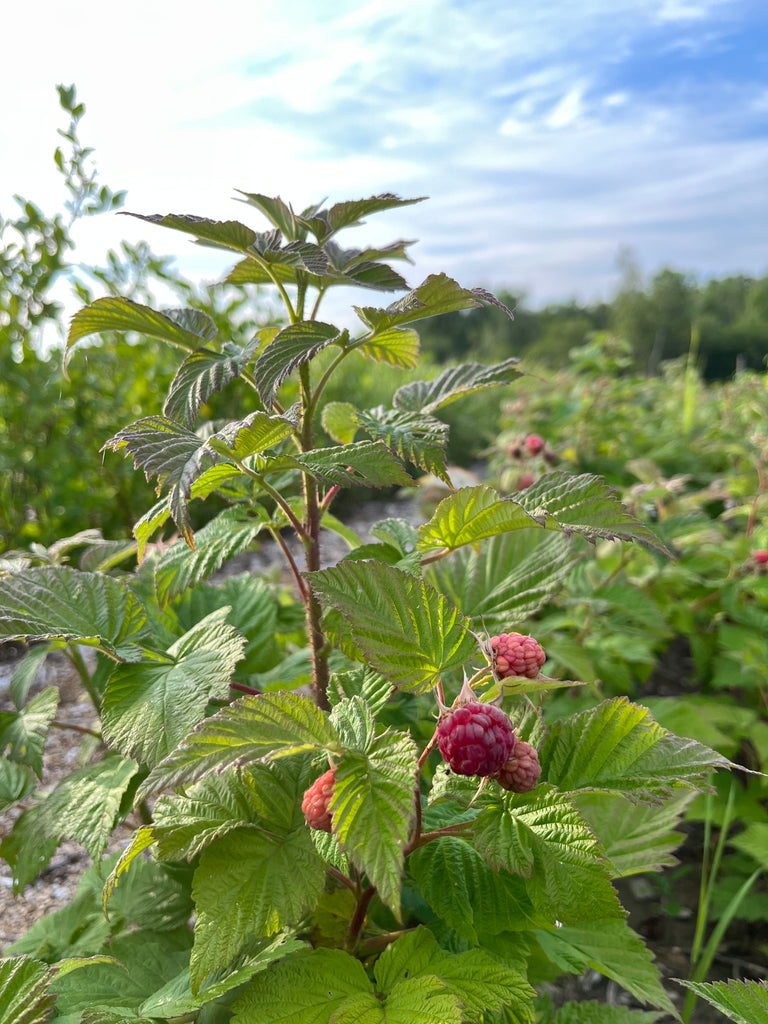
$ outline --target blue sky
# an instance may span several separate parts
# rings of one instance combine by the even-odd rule
[[[258,214],[233,202],[234,189],[279,194],[299,208],[327,196],[331,202],[390,190],[404,196],[430,195],[430,202],[373,218],[350,244],[417,238],[410,283],[443,269],[466,285],[524,289],[531,303],[608,298],[619,283],[618,252],[628,245],[649,276],[664,264],[705,277],[768,272],[768,7],[763,0],[548,0],[354,0],[221,0],[198,11],[196,4],[139,0],[129,5],[44,0],[3,13],[4,57],[0,73],[5,104],[0,146],[0,213],[11,213],[10,195],[19,191],[52,210],[61,192],[51,158],[61,120],[54,85],[75,82],[88,111],[81,134],[94,147],[100,174],[112,187],[128,189],[127,208],[141,213],[169,212],[248,220],[260,228]],[[101,218],[79,229],[80,256],[96,260],[120,239],[146,237],[157,251],[177,254],[179,268],[190,276],[215,277],[228,263],[190,245],[186,238],[124,218]]]

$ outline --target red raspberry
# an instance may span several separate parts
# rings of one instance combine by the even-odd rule
[[[497,675],[500,679],[521,676],[533,679],[537,677],[546,657],[544,650],[533,637],[513,632],[489,638]]]
[[[756,562],[761,565],[768,564],[768,550],[762,549],[758,549],[753,552],[753,557]]]
[[[518,793],[524,793],[534,789],[541,774],[541,768],[536,749],[524,741],[517,739],[515,743],[514,750],[511,758],[506,761],[494,776],[503,788]]]
[[[525,442],[526,447],[530,455],[537,455],[545,448],[545,442],[543,438],[536,434],[531,434],[526,437]]]
[[[472,700],[459,706],[445,715],[439,722],[437,731],[439,749],[453,772],[460,775],[488,776],[497,771],[511,755],[515,741],[515,734],[508,716],[496,706]]]
[[[532,485],[535,481],[533,474],[525,472],[519,475],[516,486],[518,491],[526,489]]]
[[[305,791],[302,803],[302,810],[308,825],[313,829],[326,831],[330,833],[332,829],[332,816],[328,806],[332,797],[335,778],[333,769],[330,769],[321,776]]]

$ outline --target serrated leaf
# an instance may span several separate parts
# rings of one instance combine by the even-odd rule
[[[238,764],[324,749],[338,753],[338,738],[324,715],[308,697],[290,692],[276,692],[243,697],[202,723],[162,762],[150,774],[140,790],[141,798],[164,788],[197,780],[211,772]]]
[[[524,621],[542,608],[555,592],[561,588],[563,580],[572,567],[577,556],[568,538],[560,534],[515,531],[489,538],[478,551],[467,545],[449,557],[430,565],[425,576],[440,591],[456,603],[461,610],[471,616],[476,630],[481,631],[485,628],[491,633],[502,632],[512,623]]]
[[[440,502],[431,519],[419,529],[418,542],[419,549],[423,551],[442,550],[453,550],[467,544],[474,544],[481,540],[509,531],[534,528],[540,526],[517,502],[500,498],[494,488],[486,485],[460,488]]]
[[[649,528],[629,512],[609,486],[599,477],[589,474],[574,476],[562,471],[546,473],[516,497],[519,504],[548,529],[562,530],[567,533],[575,532],[589,540],[601,539],[636,540],[668,556],[669,551]]]
[[[707,777],[717,768],[729,768],[731,763],[725,757],[695,741],[674,736],[655,722],[647,709],[619,697],[602,703],[565,721],[557,721],[550,726],[539,753],[544,779],[568,791],[591,789],[621,792],[632,799],[658,804],[676,794],[681,787],[703,790],[708,788]]]
[[[163,414],[190,427],[194,424],[201,407],[211,395],[221,390],[232,380],[240,375],[258,348],[259,342],[258,338],[242,348],[232,346],[221,353],[204,347],[199,348],[187,357],[176,372],[163,407]]]
[[[637,804],[616,793],[583,792],[574,794],[573,801],[581,814],[596,834],[610,866],[612,877],[618,878],[640,873],[657,873],[665,867],[674,866],[678,861],[671,853],[683,842],[683,834],[674,830],[695,794],[690,789],[684,789],[661,805]]]
[[[365,653],[372,666],[401,689],[419,693],[431,690],[443,672],[464,664],[476,651],[476,641],[467,628],[467,621],[447,599],[421,580],[401,570],[374,561],[344,562],[336,567],[307,574],[313,588],[323,603],[340,611],[350,626],[355,644]]]
[[[0,1024],[44,1024],[51,1019],[56,997],[48,990],[53,975],[48,965],[24,956],[0,959]]]
[[[107,575],[84,573],[67,566],[45,566],[29,569],[4,577],[0,599],[0,637],[7,639],[60,639],[100,648],[112,656],[126,660],[136,660],[142,655],[138,644],[146,637],[146,617],[143,609],[126,584]]]
[[[10,695],[17,709],[21,709],[26,701],[30,689],[37,677],[39,671],[52,649],[52,644],[36,644],[27,651],[14,670],[8,685]]]
[[[457,997],[452,993],[445,990],[445,985],[436,976],[425,976],[417,978],[408,978],[396,985],[387,998],[383,1008],[378,1004],[379,1017],[370,1017],[372,1024],[376,1024],[380,1021],[384,1024],[459,1024],[468,1018],[463,1015]],[[349,1024],[355,1024],[357,1018],[351,1016],[342,1019]],[[341,1017],[338,1024],[342,1024]]]
[[[756,981],[738,981],[734,979],[724,982],[705,983],[678,979],[678,983],[684,986],[706,1000],[724,1015],[737,1024],[768,1024],[768,983]]]
[[[449,429],[446,423],[427,415],[378,407],[355,414],[356,424],[375,440],[380,440],[403,459],[434,475],[450,485],[450,481],[445,464]]]
[[[388,993],[407,980],[431,976],[437,977],[464,1008],[460,1019],[473,1022],[482,1020],[484,1013],[501,1010],[505,1005],[530,1002],[536,994],[521,975],[479,949],[456,954],[441,949],[432,933],[422,925],[407,933],[386,948],[376,963],[374,970],[378,990]]]
[[[521,930],[534,926],[535,913],[521,880],[503,875],[491,869],[478,852],[465,840],[449,836],[443,836],[414,851],[408,858],[407,867],[421,894],[437,915],[462,938],[477,946],[481,934],[490,936],[509,930]]]
[[[178,597],[190,588],[197,586],[218,570],[231,558],[253,547],[258,536],[269,525],[265,515],[263,520],[250,517],[241,509],[231,507],[210,521],[195,534],[195,550],[191,550],[183,540],[177,541],[161,553],[154,566],[155,593],[159,604],[164,605]]]
[[[506,385],[522,376],[523,372],[517,369],[518,359],[511,358],[492,366],[478,363],[467,363],[447,369],[434,380],[411,382],[400,387],[393,396],[393,405],[397,408],[406,411],[430,414],[460,398],[490,387]]]
[[[231,422],[211,436],[207,443],[214,451],[238,462],[253,454],[267,450],[277,445],[293,433],[294,425],[288,418],[277,416],[270,416],[260,410],[250,414],[242,420]]]
[[[122,210],[123,215],[128,215],[147,222],[177,230],[192,235],[199,241],[217,248],[230,249],[248,254],[252,246],[258,247],[261,236],[250,228],[237,221],[218,221],[191,215],[143,215]]]
[[[274,263],[267,265],[248,256],[236,264],[224,279],[224,283],[241,286],[245,284],[270,285],[274,284],[278,281],[284,284],[296,284],[297,267]]]
[[[294,240],[298,237],[296,219],[292,209],[279,196],[272,198],[259,193],[251,193],[236,189],[239,194],[246,197],[243,201],[259,210],[270,220],[272,224],[280,230],[287,239]]]
[[[319,898],[324,883],[325,865],[315,849],[304,826],[286,834],[270,835],[244,826],[215,840],[203,852],[194,877],[193,896],[196,907],[195,941],[190,962],[192,989],[197,994],[203,981],[212,971],[227,967],[250,936],[267,937],[297,923]]]
[[[33,770],[29,767],[9,760],[5,757],[0,757],[0,814],[34,792],[35,786],[35,779]]]
[[[372,487],[413,486],[413,482],[398,459],[391,453],[385,444],[379,441],[363,441],[336,447],[319,448],[312,451],[291,457],[285,464],[299,467],[323,483],[345,487],[358,485]],[[273,471],[281,468],[282,464],[278,459],[269,469]]]
[[[49,727],[56,714],[60,694],[56,687],[48,687],[32,699],[27,706],[18,711],[0,712],[0,752],[15,762],[26,765],[33,769],[38,778],[42,778],[42,758]]]
[[[659,979],[659,971],[654,967],[652,954],[624,920],[608,920],[599,922],[586,922],[579,927],[565,925],[553,931],[536,931],[536,938],[547,956],[560,968],[570,973],[580,973],[589,967],[614,980],[639,1000],[665,1010],[676,1017],[676,1012]]]
[[[365,341],[356,347],[364,356],[377,362],[384,363],[405,369],[411,369],[416,367],[419,361],[420,343],[419,335],[415,330],[393,327],[375,334],[372,340]],[[398,283],[392,287],[401,287]]]
[[[423,201],[428,197],[419,197],[411,199],[403,199],[393,193],[382,193],[365,199],[344,201],[334,204],[325,214],[328,223],[334,234],[343,228],[360,224],[362,218],[374,213],[415,204]]]
[[[331,678],[328,690],[329,701],[333,707],[340,701],[357,696],[361,697],[374,715],[378,714],[386,704],[393,691],[392,684],[378,673],[367,667],[361,666],[355,669],[341,673],[334,673]]]
[[[167,310],[161,312],[126,298],[112,296],[100,298],[77,312],[72,319],[65,348],[65,366],[72,347],[77,341],[92,334],[108,331],[132,331],[162,340],[187,352],[192,352],[211,339],[216,333],[216,327],[207,315],[197,310]]]
[[[348,997],[371,992],[371,986],[361,962],[342,950],[320,948],[311,951],[295,953],[287,956],[256,976],[234,1003],[232,1024],[329,1024],[334,1012]]]
[[[336,764],[334,787],[330,807],[333,817],[333,829],[342,846],[358,869],[366,873],[382,899],[398,918],[400,914],[400,892],[404,850],[408,840],[415,811],[414,798],[417,769],[417,749],[410,736],[386,733],[373,741],[367,752],[345,749]]]
[[[337,444],[348,444],[352,442],[358,429],[356,415],[358,411],[355,406],[347,402],[329,402],[323,408],[321,416],[322,427]]]
[[[103,698],[102,724],[105,740],[111,747],[152,767],[172,750],[203,717],[209,700],[213,698],[224,699],[229,695],[229,684],[236,665],[243,655],[246,639],[225,621],[228,607],[209,615],[173,644],[167,651],[167,660],[159,663],[149,662],[118,666],[109,678]]]
[[[294,370],[310,361],[332,342],[342,343],[345,334],[340,332],[335,326],[318,321],[303,321],[291,325],[283,329],[258,357],[253,368],[253,376],[260,397],[266,408],[271,409],[274,403],[275,396],[280,386]]]
[[[527,877],[527,888],[534,904],[541,913],[566,923],[621,917],[623,912],[605,869],[597,840],[568,797],[540,785],[533,793],[507,795],[482,809],[475,822],[473,840],[475,847],[493,868],[506,870]]]
[[[456,281],[443,274],[430,276],[419,286],[397,301],[383,309],[374,307],[354,307],[358,316],[374,335],[392,328],[444,313],[477,307],[482,304],[473,292],[460,286]]]
[[[330,720],[336,731],[342,745],[346,748],[352,748],[365,753],[369,748],[375,734],[375,723],[372,712],[365,701],[359,695],[340,700],[333,708],[330,715]]]

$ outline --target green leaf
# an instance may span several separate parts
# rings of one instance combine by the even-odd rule
[[[323,407],[321,418],[323,428],[333,440],[340,444],[348,444],[352,442],[358,430],[357,416],[358,412],[355,406],[347,402],[329,402]]]
[[[189,352],[195,351],[212,338],[216,332],[216,327],[207,315],[197,310],[168,310],[160,312],[129,299],[114,296],[100,298],[77,312],[72,319],[65,349],[65,366],[72,347],[77,341],[92,334],[108,331],[134,331],[143,335],[156,338]]]
[[[728,768],[731,764],[726,758],[693,740],[680,738],[666,731],[655,722],[646,708],[630,703],[626,697],[620,697],[602,703],[565,721],[557,721],[550,726],[539,754],[544,778],[561,789],[571,791],[587,789],[617,791],[633,799],[659,804],[679,792],[679,788],[707,789],[706,777],[717,768]]]
[[[178,370],[172,382],[162,410],[164,415],[189,427],[193,425],[201,407],[211,395],[221,390],[232,380],[240,375],[258,348],[259,338],[243,348],[231,345],[221,353],[204,347],[198,349],[186,358]]]
[[[51,1019],[56,997],[48,991],[53,974],[48,965],[24,956],[0,959],[0,1024],[44,1024]]]
[[[376,887],[383,902],[399,917],[401,880],[404,850],[409,838],[415,810],[414,806],[417,768],[417,749],[411,737],[387,732],[374,740],[367,751],[345,749],[336,764],[334,788],[330,806],[333,816],[333,829],[342,846],[358,869],[365,872]]]
[[[190,215],[144,215],[123,211],[123,215],[128,215],[161,226],[167,227],[193,235],[200,242],[218,248],[229,249],[248,254],[252,251],[251,246],[256,249],[263,248],[265,243],[265,236],[258,234],[250,228],[237,221],[217,221]]]
[[[183,540],[177,541],[161,552],[154,566],[155,591],[158,602],[163,606],[178,597],[190,588],[197,586],[218,570],[229,560],[254,546],[256,539],[268,524],[266,516],[263,520],[252,518],[241,508],[229,508],[211,520],[195,534],[195,547],[193,552]]]
[[[559,471],[545,474],[528,488],[517,494],[519,504],[548,529],[562,530],[566,533],[576,533],[591,541],[598,539],[621,540],[636,540],[668,556],[669,551],[648,527],[631,514],[601,478],[590,474],[572,476],[565,472]]]
[[[563,926],[553,931],[536,931],[535,935],[546,956],[567,973],[581,973],[588,967],[614,980],[639,1000],[665,1010],[675,1016],[676,1012],[659,979],[659,973],[653,964],[652,954],[624,920],[613,920],[586,922],[580,926]]]
[[[242,420],[231,422],[211,436],[208,440],[208,444],[212,449],[228,458],[239,462],[251,455],[267,450],[277,445],[293,433],[294,425],[288,418],[277,416],[270,416],[260,410],[250,414]]]
[[[290,457],[285,464],[296,465],[323,483],[345,487],[353,486],[384,487],[398,486],[402,487],[413,486],[413,482],[402,465],[381,441],[368,442],[364,441],[335,447],[319,448],[313,451]],[[273,471],[283,468],[279,459],[269,468]]]
[[[335,732],[323,714],[308,697],[290,692],[276,692],[243,697],[202,723],[162,762],[150,774],[140,790],[141,798],[164,788],[194,781],[213,771],[240,764],[324,749],[338,753],[338,741]]]
[[[375,723],[371,709],[360,696],[355,695],[349,698],[345,698],[336,703],[330,715],[330,722],[335,728],[341,744],[346,748],[350,748],[364,753],[368,751],[375,734]]]
[[[114,657],[130,661],[139,660],[141,653],[138,643],[146,637],[146,617],[143,609],[126,584],[114,578],[99,574],[84,573],[66,566],[45,566],[3,576],[0,591],[0,637],[7,639],[59,639],[99,648]]]
[[[415,204],[423,201],[428,197],[419,197],[411,199],[403,199],[393,193],[382,193],[365,199],[345,201],[334,204],[328,211],[322,214],[325,218],[332,232],[335,233],[346,227],[350,227],[362,223],[362,218],[374,213]]]
[[[283,329],[259,356],[254,365],[253,372],[254,380],[261,399],[267,409],[271,409],[278,389],[291,372],[311,360],[326,347],[334,342],[342,344],[346,334],[340,332],[335,326],[318,321],[303,321],[291,325]]]
[[[695,794],[690,789],[683,789],[661,805],[637,804],[617,793],[581,792],[573,795],[573,802],[597,836],[610,866],[612,877],[616,878],[641,873],[656,873],[678,863],[672,853],[683,841],[683,834],[674,830]]]
[[[430,416],[378,407],[367,411],[355,413],[355,423],[375,440],[380,440],[403,459],[410,462],[450,484],[445,464],[449,430],[448,425]]]
[[[354,307],[357,314],[373,335],[391,328],[440,314],[470,308],[478,307],[482,304],[473,292],[462,287],[455,281],[444,274],[430,276],[419,286],[397,301],[383,309],[374,307]]]
[[[9,683],[9,693],[17,709],[21,709],[26,701],[30,689],[37,677],[39,671],[52,649],[50,644],[38,644],[31,647],[17,665],[12,674]]]
[[[479,934],[491,936],[507,930],[523,930],[535,925],[536,916],[521,880],[509,877],[492,870],[478,852],[467,841],[449,836],[442,836],[417,849],[408,857],[407,867],[421,894],[435,913],[462,938],[475,945],[479,943]]]
[[[283,235],[289,240],[295,240],[299,237],[297,231],[297,221],[292,209],[279,196],[274,198],[268,197],[262,194],[246,192],[236,189],[241,195],[246,197],[244,202],[260,210]]]
[[[360,961],[342,950],[320,948],[310,951],[295,953],[287,956],[256,976],[234,1003],[232,1024],[327,1024],[334,1019],[334,1013],[348,997],[371,992],[371,984]]]
[[[419,693],[431,690],[443,672],[462,665],[477,652],[477,643],[467,628],[468,622],[448,600],[423,581],[405,572],[375,561],[344,562],[336,567],[307,574],[313,588],[323,603],[340,611],[350,625],[354,642],[366,655],[373,667],[401,689]]]
[[[419,381],[406,384],[400,387],[393,396],[393,405],[400,410],[430,414],[460,398],[490,387],[509,384],[524,374],[517,368],[518,360],[513,357],[498,364],[490,366],[478,363],[466,363],[456,367],[450,367],[432,381]]]
[[[706,1000],[724,1015],[737,1024],[768,1024],[768,985],[764,982],[731,980],[710,983],[696,982],[678,979],[678,983],[684,986]]]
[[[204,716],[208,701],[213,698],[226,699],[229,694],[229,684],[236,665],[243,655],[246,639],[225,621],[229,608],[224,608],[210,614],[169,648],[166,662],[118,666],[110,677],[104,694],[102,720],[104,736],[110,746],[152,767],[170,752]]]
[[[456,996],[452,993],[445,991],[445,987],[441,980],[433,976],[425,976],[417,978],[407,978],[395,986],[387,998],[383,1008],[378,1004],[378,1017],[370,1017],[371,1022],[382,1022],[382,1024],[459,1024],[468,1018],[463,1015]],[[357,1021],[356,1017],[351,1016],[338,1019],[353,1024]]]
[[[324,886],[325,866],[311,841],[306,826],[285,834],[267,835],[262,831],[244,827],[217,838],[203,852],[194,877],[193,896],[196,907],[195,941],[190,965],[193,992],[197,993],[203,980],[214,970],[226,968],[251,935],[268,937],[299,921],[318,899]]]
[[[0,814],[32,794],[35,788],[35,780],[33,770],[25,765],[19,764],[4,757],[0,757]]]
[[[467,545],[451,556],[429,566],[426,577],[439,591],[445,594],[466,614],[471,616],[476,630],[480,631],[485,627],[490,633],[503,632],[511,623],[523,621],[539,611],[560,588],[566,575],[570,572],[577,557],[569,540],[561,534],[516,531],[489,538],[478,551]]]
[[[418,365],[420,346],[419,336],[415,330],[393,327],[375,334],[373,340],[363,342],[356,347],[365,357],[376,361],[405,369],[412,369]]]
[[[419,529],[418,545],[420,550],[452,550],[509,531],[534,528],[540,525],[515,501],[500,498],[494,488],[485,485],[459,489],[441,501],[430,520]]]
[[[621,916],[623,911],[605,870],[598,842],[569,799],[547,787],[539,786],[534,793],[506,795],[483,809],[475,821],[473,842],[476,848],[493,868],[506,870],[526,877],[528,890],[534,904],[541,913],[568,924]]]
[[[362,698],[372,714],[377,715],[387,703],[393,691],[392,684],[378,673],[367,667],[359,666],[358,668],[342,673],[334,673],[331,678],[328,690],[328,697],[332,706],[347,698],[358,696]]]
[[[0,753],[4,753],[12,761],[29,766],[42,779],[42,758],[49,727],[56,714],[60,694],[56,687],[48,687],[32,699],[26,707],[19,711],[0,712]]]
[[[422,925],[403,935],[386,948],[376,963],[374,970],[377,986],[382,993],[389,993],[406,980],[434,976],[442,982],[450,994],[457,998],[463,1010],[459,1020],[472,1022],[484,1020],[483,1014],[493,1011],[498,1012],[506,1005],[530,1002],[536,994],[520,974],[501,963],[482,950],[476,949],[456,954],[441,949],[432,933]]]

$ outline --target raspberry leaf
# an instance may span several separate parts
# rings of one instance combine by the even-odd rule
[[[696,741],[675,736],[657,724],[646,709],[620,696],[564,721],[560,720],[550,726],[539,754],[544,778],[561,789],[571,791],[591,789],[621,792],[633,799],[658,804],[673,795],[682,787],[703,790],[708,789],[707,777],[717,768],[727,768],[732,764],[728,759]]]
[[[400,914],[400,892],[404,849],[408,840],[415,811],[414,806],[417,765],[417,748],[409,736],[385,732],[370,744],[367,752],[345,749],[336,765],[334,790],[330,805],[333,816],[333,830],[355,866],[366,873],[382,899],[398,918]]]
[[[306,696],[285,691],[243,697],[202,723],[163,761],[150,773],[141,788],[143,797],[167,787],[198,780],[213,771],[219,771],[234,765],[288,756],[311,751],[326,750],[337,753],[339,749],[338,738],[323,712]]]
[[[553,790],[538,786],[536,793],[510,794],[482,810],[475,823],[473,840],[475,847],[495,870],[504,869],[524,876],[533,903],[541,913],[566,923],[622,916],[623,912],[607,874],[596,838],[569,799]]]
[[[343,344],[348,340],[348,332],[341,332],[335,326],[317,321],[304,321],[292,324],[280,331],[272,342],[265,348],[256,361],[253,368],[253,376],[259,394],[266,408],[272,409],[277,391],[281,385],[294,370],[310,361],[325,348],[332,343]]]
[[[242,347],[229,343],[221,353],[207,348],[199,348],[187,357],[179,368],[172,382],[162,410],[164,415],[190,426],[194,424],[200,408],[212,394],[222,390],[229,382],[239,376],[253,357],[260,343],[258,334],[248,345]]]
[[[314,846],[305,827],[301,825],[287,834],[276,828],[270,834],[245,827],[230,832],[213,841],[202,854],[193,880],[193,894],[197,916],[195,939],[190,962],[192,990],[196,993],[204,979],[214,970],[226,968],[251,936],[268,937],[297,922],[316,902],[324,888],[325,866]]]
[[[553,931],[536,931],[536,938],[549,959],[566,972],[580,974],[589,967],[614,980],[639,1000],[665,1010],[676,1017],[676,1012],[659,979],[659,973],[653,962],[653,956],[639,937],[624,920],[613,920],[586,922],[580,926],[563,926]]]
[[[371,993],[372,986],[360,961],[339,949],[319,948],[311,951],[290,954],[256,976],[246,987],[233,1005],[232,1024],[251,1024],[256,1020],[261,1024],[328,1024],[335,1012],[348,997]]]
[[[460,398],[490,387],[509,384],[524,374],[517,367],[518,361],[513,357],[501,363],[490,366],[478,363],[468,363],[449,368],[432,381],[417,381],[404,385],[396,391],[393,400],[394,406],[400,410],[430,414]]]
[[[48,687],[38,694],[21,710],[0,712],[0,751],[4,751],[3,763],[7,763],[6,758],[11,762],[28,766],[33,769],[38,778],[42,780],[42,763],[43,751],[50,724],[56,715],[59,699],[59,691],[57,687]]]
[[[406,369],[412,369],[418,365],[419,357],[419,336],[415,330],[395,327],[375,333],[374,339],[355,346],[362,355],[375,361]],[[361,274],[360,270],[355,270],[355,280],[359,281]]]
[[[463,664],[476,653],[476,641],[467,628],[469,622],[447,599],[421,580],[403,571],[376,561],[353,561],[331,568],[307,574],[314,590],[325,605],[339,610],[349,624],[354,642],[375,668],[401,689],[418,693],[427,692],[435,685],[441,673]]]
[[[680,983],[700,997],[705,999],[725,1016],[739,1024],[768,1024],[768,986],[765,982],[732,980],[707,983],[690,981],[679,979]]]
[[[355,421],[373,440],[380,440],[401,458],[449,483],[445,462],[448,437],[448,426],[432,416],[377,407],[366,411],[355,414]]]
[[[375,723],[371,709],[359,695],[342,700],[335,705],[330,715],[330,720],[337,732],[340,741],[344,747],[365,752],[369,749],[375,733]]]

